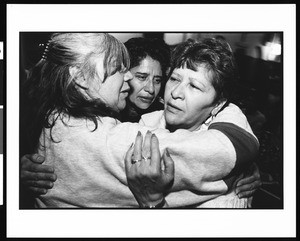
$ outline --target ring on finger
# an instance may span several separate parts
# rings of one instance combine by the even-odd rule
[[[134,164],[141,161],[140,159],[133,159],[135,160],[131,160],[131,164]]]
[[[151,160],[151,157],[150,156],[146,157],[142,156],[142,158],[144,161]]]

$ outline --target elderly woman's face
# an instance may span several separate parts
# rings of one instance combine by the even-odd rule
[[[197,130],[210,114],[214,106],[214,100],[217,93],[211,83],[210,73],[205,69],[207,68],[201,66],[195,71],[185,68],[175,69],[172,74],[166,85],[164,100],[165,100],[165,118],[168,125],[176,129],[181,128],[191,130]]]
[[[95,99],[99,99],[112,109],[119,112],[125,108],[126,104],[126,99],[129,93],[130,88],[127,82],[133,77],[130,71],[126,71],[122,72],[117,71],[116,73],[106,78],[104,82],[100,81],[104,79],[103,61],[99,61],[96,67],[97,73],[101,80],[96,79],[90,80],[88,87],[87,93],[90,98]]]
[[[162,71],[160,63],[152,58],[148,56],[141,61],[139,65],[135,67],[130,70],[133,75],[133,79],[128,82],[131,88],[131,92],[129,98],[130,102],[136,106],[141,109],[145,109],[149,108],[156,98],[159,92],[161,87],[162,77]]]

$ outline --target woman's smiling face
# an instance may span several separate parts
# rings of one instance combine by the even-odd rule
[[[191,131],[197,130],[205,120],[209,117],[212,110],[215,106],[214,101],[216,96],[216,92],[211,82],[211,74],[202,64],[197,68],[197,72],[185,67],[174,69],[166,85],[164,98],[165,102],[165,118],[168,126],[169,126],[173,129],[187,129]]]
[[[137,107],[141,109],[148,109],[154,101],[159,93],[161,87],[162,77],[162,71],[160,63],[148,56],[142,60],[139,65],[135,67],[130,69],[130,71],[133,75],[133,79],[128,82],[131,88],[131,92],[129,96],[129,100]]]

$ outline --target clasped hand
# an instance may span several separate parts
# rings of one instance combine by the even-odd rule
[[[126,154],[125,161],[125,168],[127,177],[128,185],[135,197],[140,207],[147,207],[154,206],[160,203],[164,200],[164,196],[168,189],[172,186],[174,179],[174,163],[167,149],[164,152],[162,158],[159,149],[159,142],[157,136],[148,131],[145,136],[144,141],[141,133],[139,131],[136,137],[135,144],[132,144]]]

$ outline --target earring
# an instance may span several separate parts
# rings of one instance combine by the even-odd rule
[[[221,102],[211,111],[211,116],[214,118],[223,107],[226,103],[226,100],[225,100]]]

